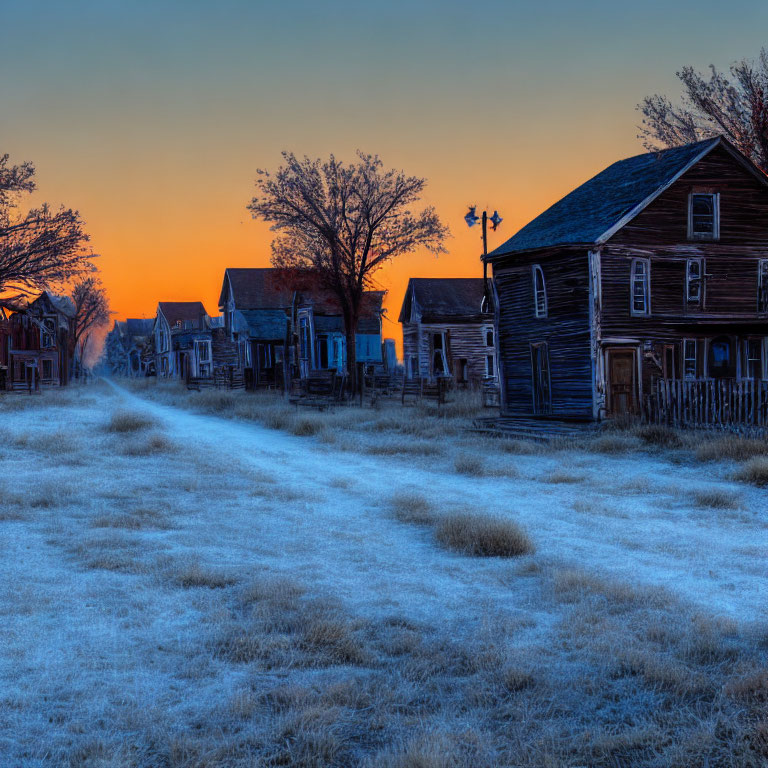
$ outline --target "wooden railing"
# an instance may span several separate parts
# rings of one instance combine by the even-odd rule
[[[680,380],[659,379],[654,384],[652,393],[645,400],[645,416],[649,422],[683,426],[727,426],[738,425],[760,427],[768,427],[768,382],[749,380],[727,379]]]

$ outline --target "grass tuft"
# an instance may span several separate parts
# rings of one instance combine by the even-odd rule
[[[708,440],[697,447],[695,454],[698,461],[722,461],[726,460],[737,461],[746,461],[756,457],[768,455],[768,441],[735,436],[727,436],[720,438]]]
[[[155,421],[146,415],[138,412],[123,410],[118,410],[113,413],[109,422],[106,427],[107,431],[120,434],[137,432],[155,426]]]
[[[403,493],[396,494],[391,501],[395,518],[400,522],[424,525],[434,523],[436,519],[436,512],[433,506],[423,495],[416,493]]]
[[[738,470],[734,476],[736,480],[754,485],[760,487],[764,487],[768,486],[768,457],[755,457]]]
[[[698,489],[693,491],[693,497],[697,506],[715,509],[725,509],[732,510],[740,508],[741,504],[738,494],[725,490],[714,488]]]
[[[477,477],[484,477],[487,473],[485,463],[481,458],[473,455],[463,454],[455,458],[454,467],[457,473],[468,476]]]
[[[237,579],[233,575],[222,572],[218,570],[206,568],[198,564],[191,564],[182,567],[174,573],[172,579],[174,583],[183,588],[200,588],[219,589],[228,587],[237,583]]]
[[[485,514],[451,513],[437,521],[436,536],[439,542],[449,549],[468,555],[480,557],[513,557],[534,553],[534,545],[523,529],[513,521]]]

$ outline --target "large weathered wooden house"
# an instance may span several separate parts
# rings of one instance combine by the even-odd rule
[[[108,367],[112,374],[133,377],[145,376],[154,371],[155,362],[154,358],[153,335],[154,320],[130,318],[123,321],[115,321],[113,327],[107,335],[105,341],[105,355]]]
[[[211,320],[201,302],[159,302],[153,326],[155,365],[156,374],[161,377],[186,379],[193,378],[210,378],[213,374],[213,360]]]
[[[24,307],[13,312],[7,320],[6,340],[7,344],[5,356],[6,363],[5,384],[6,388],[31,390],[43,387],[61,386],[69,384],[74,356],[74,344],[71,332],[71,325],[75,316],[75,307],[70,299],[44,291],[41,295]]]
[[[441,377],[450,377],[456,384],[477,386],[484,381],[493,381],[497,375],[494,317],[487,304],[483,278],[410,278],[399,318],[403,331],[403,350],[406,375],[410,379],[420,378],[432,381]]]
[[[713,139],[617,162],[570,193],[489,254],[496,297],[499,362],[503,413],[593,420],[627,414],[690,423],[745,422],[766,423],[768,403],[768,178],[723,138]]]
[[[284,385],[286,378],[307,377],[311,370],[342,369],[346,363],[346,344],[343,321],[338,303],[331,295],[305,276],[294,278],[283,270],[272,268],[230,268],[225,271],[219,302],[227,334],[237,344],[239,365],[254,386]],[[381,307],[384,291],[370,291],[366,293],[364,311],[359,323],[356,343],[357,361],[362,362],[381,362]]]

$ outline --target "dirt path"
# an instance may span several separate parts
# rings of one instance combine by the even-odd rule
[[[479,621],[489,607],[504,612],[535,605],[536,595],[517,582],[512,606],[509,585],[519,564],[498,559],[480,560],[449,554],[437,548],[429,531],[394,521],[387,507],[393,492],[417,490],[442,507],[459,504],[515,517],[535,539],[538,563],[581,568],[636,583],[659,585],[704,608],[748,621],[765,617],[768,493],[740,488],[745,507],[737,512],[698,509],[689,498],[692,487],[735,486],[701,466],[680,467],[644,455],[618,458],[583,454],[515,457],[521,478],[465,478],[438,461],[426,466],[410,461],[342,452],[307,438],[300,438],[258,426],[185,411],[151,402],[120,389],[119,395],[129,405],[162,420],[170,437],[180,444],[206,448],[217,460],[245,466],[271,477],[287,500],[278,502],[270,515],[255,518],[211,506],[217,531],[216,558],[237,560],[246,555],[244,533],[257,537],[261,556],[273,566],[325,589],[348,602],[358,613],[404,612],[415,619],[456,623]],[[550,483],[545,478],[561,461],[571,461],[580,480],[574,483]]]

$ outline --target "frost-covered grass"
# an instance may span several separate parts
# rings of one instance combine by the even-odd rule
[[[166,407],[98,387],[25,399],[0,397],[0,686],[0,762],[7,765],[202,768],[247,766],[453,768],[504,766],[763,766],[768,756],[764,563],[768,490],[735,480],[739,459],[696,461],[692,446],[658,448],[634,433],[617,445],[549,447],[463,436],[456,419],[406,409],[414,424],[384,409],[365,414],[376,427],[357,427],[348,408],[333,414],[298,414],[314,427],[265,429],[266,418],[228,419]],[[509,559],[440,543],[441,525],[470,542],[508,540],[510,531],[525,531],[537,548]],[[440,446],[436,454],[368,451],[379,442],[395,446],[410,434],[417,444]],[[104,428],[121,411],[148,421],[147,426],[123,431]],[[456,459],[488,452],[481,472],[457,473]],[[160,450],[132,450],[158,438]],[[285,409],[269,404],[276,425]]]

